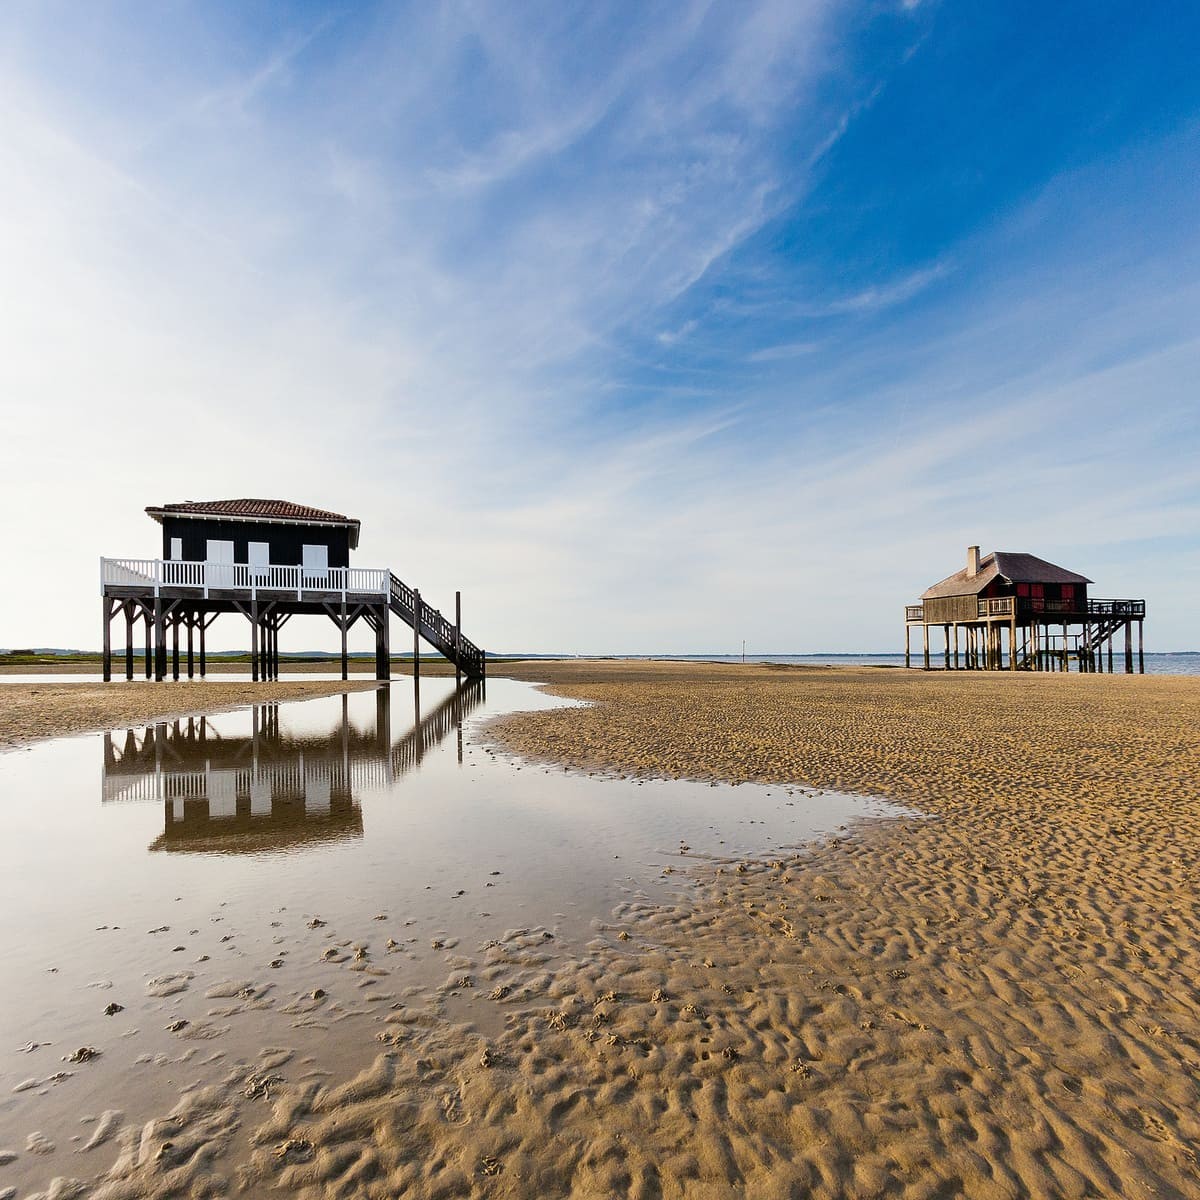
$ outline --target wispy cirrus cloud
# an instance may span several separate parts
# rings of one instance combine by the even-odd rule
[[[1145,547],[1164,531],[1184,537],[1195,499],[1196,244],[1178,218],[1195,147],[1170,131],[1140,158],[1125,141],[1044,148],[1018,189],[997,173],[1005,137],[1023,110],[975,96],[979,157],[953,122],[969,89],[956,57],[924,54],[948,21],[962,46],[987,28],[930,8],[763,3],[612,10],[591,6],[378,5],[313,20],[290,13],[185,8],[155,21],[117,7],[102,22],[16,5],[0,16],[0,155],[1,461],[7,503],[37,501],[40,526],[18,533],[13,562],[46,564],[47,546],[91,547],[55,569],[80,595],[94,585],[94,555],[152,549],[143,504],[189,496],[277,493],[361,516],[363,562],[393,565],[435,596],[467,590],[473,635],[495,649],[713,650],[747,636],[761,649],[880,648],[896,640],[893,610],[969,540],[1116,562],[1115,543]],[[79,645],[95,641],[94,620],[64,591],[37,619]],[[57,640],[12,607],[0,609],[0,642]],[[1120,418],[1132,396],[1156,415],[1138,428]],[[1149,585],[1171,569],[1145,549]],[[1040,441],[1032,432],[1050,410],[1058,435]],[[1052,93],[1026,100],[1056,112]],[[1096,83],[1077,81],[1085,109]]]

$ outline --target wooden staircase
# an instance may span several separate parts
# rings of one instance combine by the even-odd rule
[[[422,599],[418,593],[389,572],[389,608],[462,672],[473,678],[483,677],[486,672],[486,653],[460,634],[454,624]]]
[[[1098,656],[1102,645],[1115,635],[1126,622],[1123,616],[1102,618],[1089,624],[1088,641],[1092,656]],[[1075,642],[1074,648],[1065,645],[1061,648],[1054,648],[1046,652],[1065,666],[1073,657],[1078,663],[1082,672],[1094,669],[1094,662],[1085,651],[1083,635],[1072,635]],[[1037,652],[1028,644],[1018,658],[1016,669],[1034,671],[1037,666]]]

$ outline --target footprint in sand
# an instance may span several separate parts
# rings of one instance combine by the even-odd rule
[[[164,998],[187,990],[194,976],[194,972],[186,971],[159,976],[148,981],[146,985],[147,992],[151,997]]]
[[[102,1115],[91,1137],[78,1153],[89,1151],[100,1146],[109,1140],[122,1124],[124,1117],[122,1112],[118,1110],[106,1110]]]

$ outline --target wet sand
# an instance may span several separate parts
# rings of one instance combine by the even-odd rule
[[[506,1024],[487,1036],[432,1009],[398,1007],[374,1065],[352,1080],[304,1075],[257,1088],[274,1059],[232,1065],[224,1084],[187,1091],[170,1117],[118,1134],[118,1158],[96,1195],[118,1198],[281,1188],[294,1195],[659,1197],[1200,1195],[1195,1146],[1200,1138],[1200,896],[1200,680],[1159,677],[923,675],[889,671],[570,662],[504,668],[599,704],[502,719],[488,734],[510,751],[591,772],[800,783],[865,792],[910,804],[929,818],[873,824],[809,849],[735,861],[697,858],[681,845],[676,901],[631,901],[597,919],[594,940],[566,956],[548,928],[514,929],[473,952],[472,974],[456,982],[495,1003]]]
[[[295,700],[375,688],[374,680],[349,682],[281,681],[277,683],[155,682],[135,681],[116,684],[54,683],[52,672],[45,683],[5,683],[0,679],[0,751],[45,738],[97,731],[237,707],[276,700]]]

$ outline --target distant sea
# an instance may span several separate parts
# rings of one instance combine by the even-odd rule
[[[776,654],[754,654],[748,651],[744,661],[819,666],[877,666],[904,667],[904,654],[812,654],[798,655]],[[1200,675],[1200,651],[1145,654],[1145,669],[1148,674]],[[742,655],[698,654],[694,655],[631,655],[622,657],[662,660],[691,661],[742,662]],[[1119,645],[1114,652],[1114,668],[1117,673],[1123,672],[1123,652]],[[940,655],[931,652],[931,661],[935,667],[941,664]],[[918,655],[913,653],[913,664],[918,665]]]

